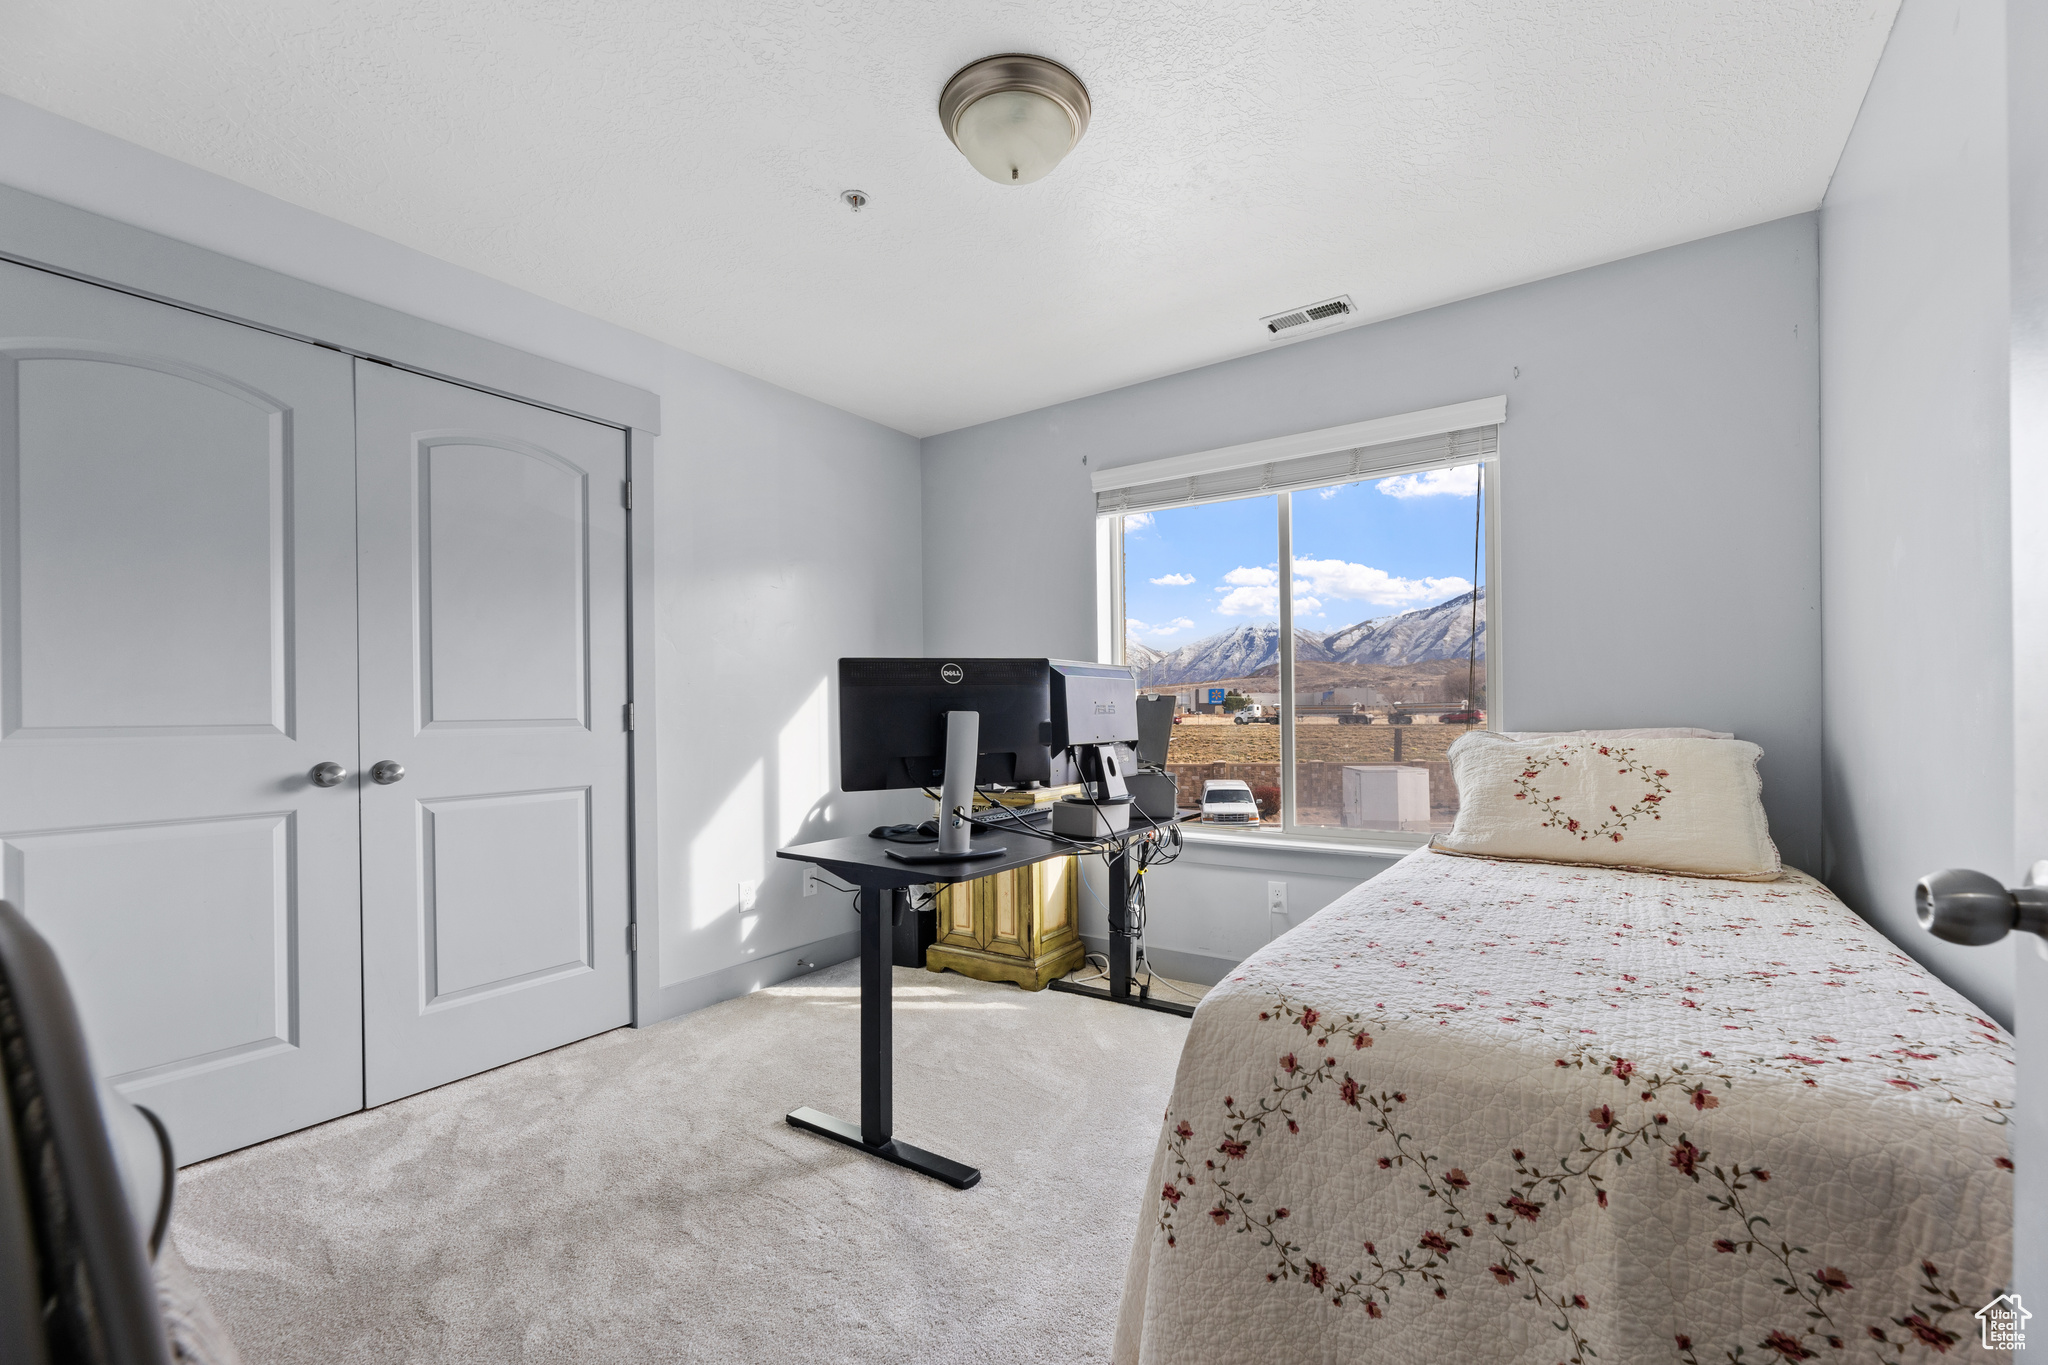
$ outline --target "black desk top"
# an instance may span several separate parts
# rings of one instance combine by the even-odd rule
[[[1058,857],[1109,850],[1154,831],[1180,824],[1197,813],[1184,810],[1171,821],[1148,822],[1144,816],[1135,816],[1131,829],[1084,846],[1056,842],[1019,831],[974,830],[969,844],[973,848],[1005,847],[1005,854],[976,860],[910,864],[888,857],[886,849],[930,850],[931,844],[904,845],[862,835],[796,845],[777,851],[780,858],[815,863],[845,881],[867,888],[905,887],[919,884],[964,882]]]

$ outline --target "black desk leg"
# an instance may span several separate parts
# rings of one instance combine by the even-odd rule
[[[1194,1006],[1133,992],[1135,941],[1130,911],[1131,893],[1130,843],[1127,839],[1109,858],[1108,941],[1108,991],[1092,985],[1084,985],[1061,979],[1048,983],[1050,989],[1192,1018]]]
[[[1130,900],[1129,843],[1122,843],[1110,859],[1108,917],[1110,998],[1120,1002],[1129,1000],[1134,969],[1133,953],[1134,947],[1130,919]]]
[[[893,1130],[893,1054],[892,1009],[894,920],[901,912],[900,892],[893,889],[867,889],[862,891],[860,1028],[861,1082],[861,1138],[871,1148],[890,1142]]]
[[[892,1138],[892,957],[894,920],[902,911],[900,890],[865,888],[860,892],[861,988],[861,1122],[858,1127],[807,1106],[791,1111],[786,1117],[790,1125],[842,1143],[882,1159],[923,1173],[959,1189],[970,1188],[982,1178],[978,1170]]]

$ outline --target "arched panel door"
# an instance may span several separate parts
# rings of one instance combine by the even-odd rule
[[[360,528],[366,1086],[374,1105],[629,1022],[627,834],[625,443],[622,431],[367,362],[358,362],[358,456]]]
[[[308,776],[323,761],[354,767],[356,728],[354,459],[350,361],[330,351],[23,267],[0,263],[0,888],[55,946],[81,1011],[98,1069],[166,1120],[181,1160],[195,1160],[360,1107],[357,805],[351,784],[320,788]]]

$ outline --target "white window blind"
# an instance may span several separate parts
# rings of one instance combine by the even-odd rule
[[[1497,452],[1497,425],[1487,424],[1429,435],[1262,461],[1096,490],[1097,515],[1118,515],[1354,481],[1367,478],[1473,462],[1492,456]],[[1142,465],[1128,471],[1141,479],[1147,471]],[[1108,478],[1125,471],[1107,471]]]

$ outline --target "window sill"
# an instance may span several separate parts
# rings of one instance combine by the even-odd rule
[[[1242,849],[1250,859],[1265,854],[1304,853],[1322,855],[1337,855],[1382,861],[1399,859],[1414,851],[1423,844],[1320,838],[1296,834],[1270,833],[1235,833],[1206,829],[1198,825],[1186,824],[1181,827],[1183,839],[1206,850]]]

